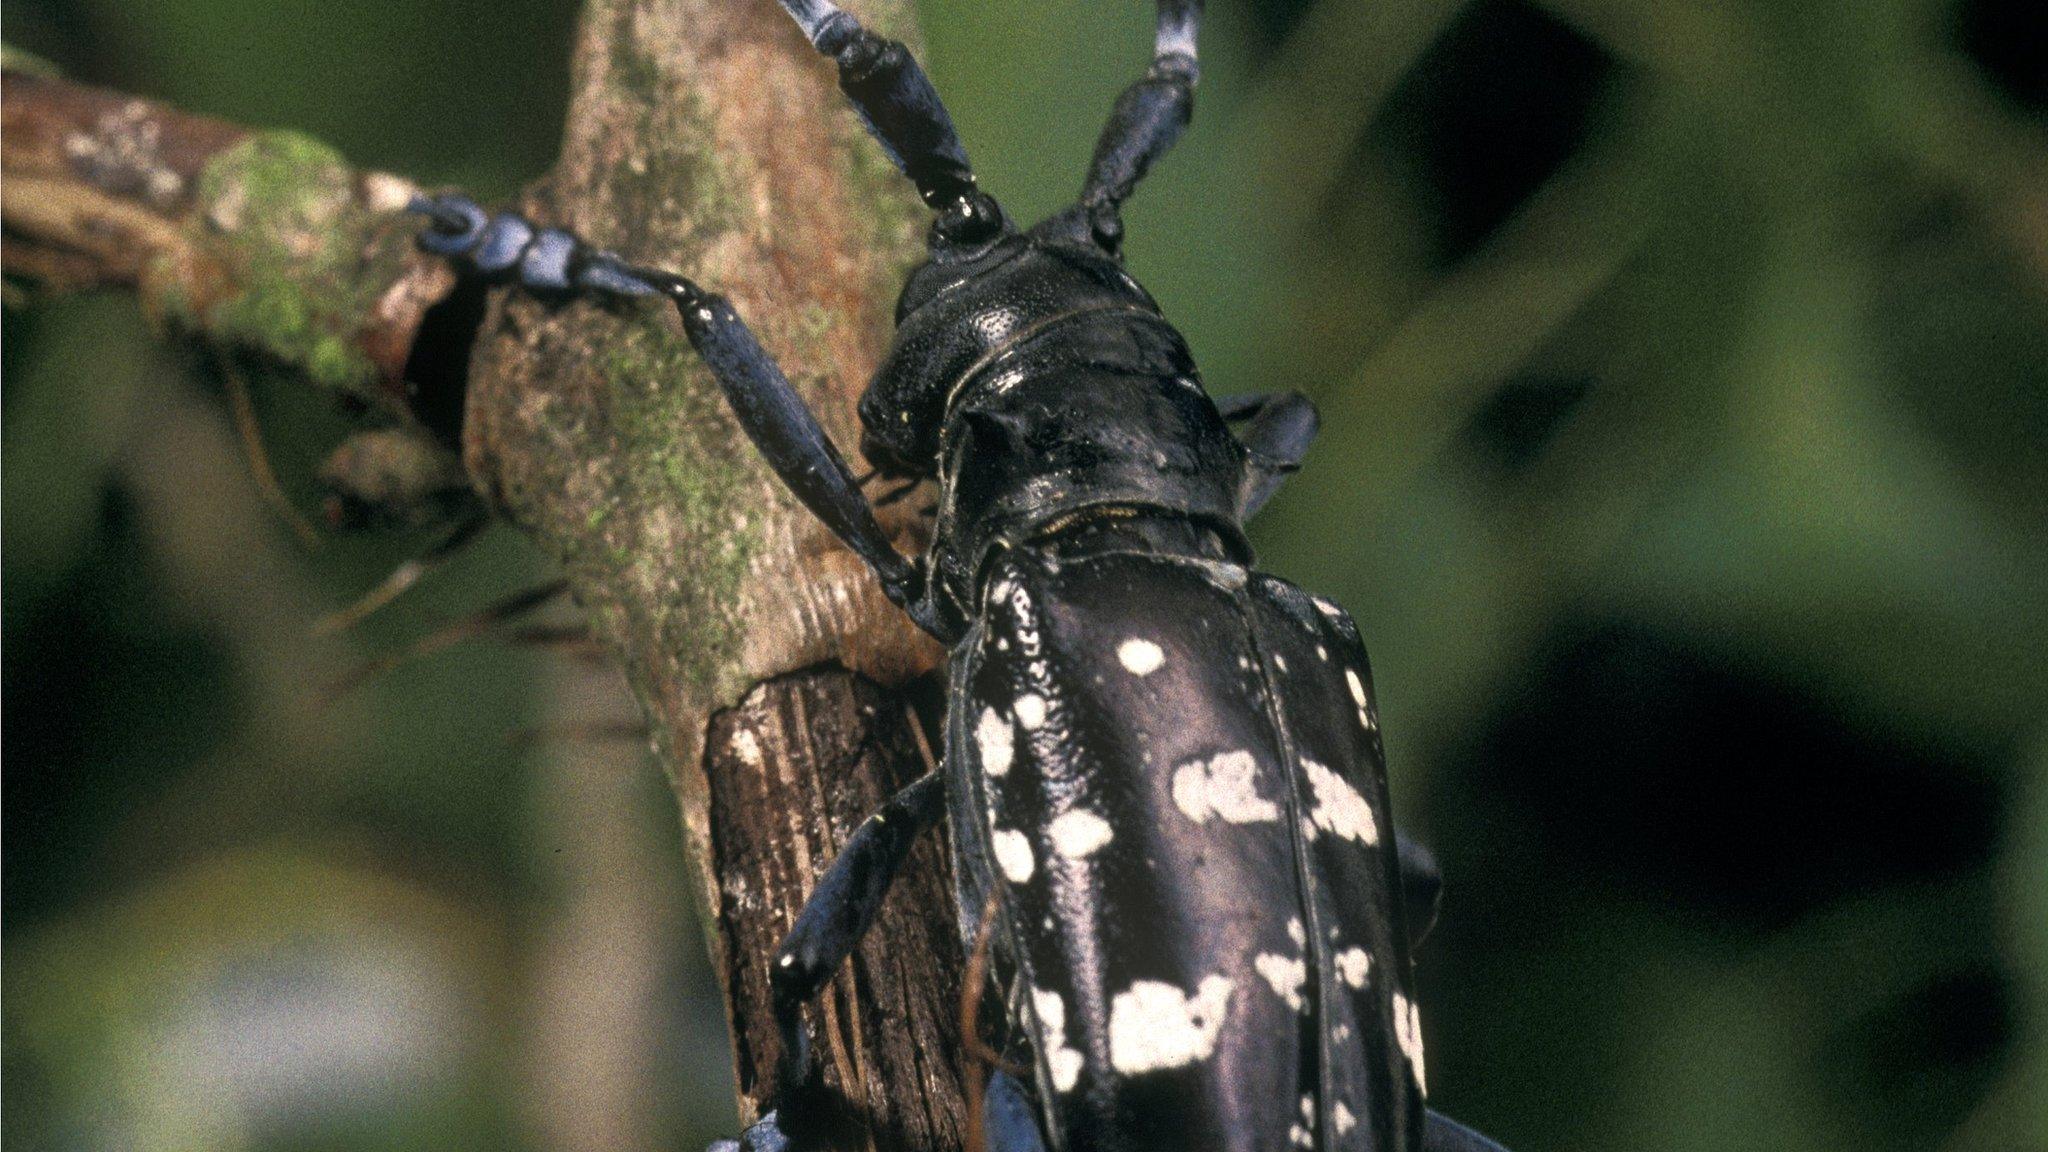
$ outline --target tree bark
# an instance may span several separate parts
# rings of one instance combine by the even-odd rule
[[[659,307],[551,303],[495,291],[479,330],[450,337],[426,319],[454,284],[445,267],[415,252],[405,179],[351,170],[332,150],[292,133],[252,132],[126,97],[12,72],[4,78],[5,272],[55,288],[131,283],[165,329],[297,368],[309,382],[354,396],[384,423],[414,421],[406,375],[423,339],[472,340],[460,445],[470,478],[486,503],[557,560],[597,634],[624,664],[677,799],[731,1011],[742,1111],[751,1119],[765,1099],[776,1048],[766,1000],[765,963],[815,879],[869,808],[930,766],[900,688],[943,655],[886,602],[866,570],[793,502],[744,441],[672,314]],[[731,297],[843,447],[858,442],[852,405],[885,346],[894,296],[923,231],[922,208],[840,99],[828,68],[771,0],[587,0],[575,48],[570,112],[559,167],[524,197],[523,210],[644,263],[675,268]],[[813,1014],[817,1053],[870,1125],[875,1149],[956,1149],[964,1131],[955,1004],[962,959],[938,837],[918,851],[882,922]],[[906,38],[911,24],[902,0],[870,0],[859,14],[879,31]],[[916,498],[896,505],[901,545],[917,547]]]

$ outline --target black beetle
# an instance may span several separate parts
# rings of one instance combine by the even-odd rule
[[[991,1073],[982,1128],[990,1150],[1465,1150],[1497,1147],[1424,1108],[1424,1059],[1409,954],[1433,909],[1436,878],[1424,852],[1395,843],[1366,655],[1351,620],[1334,605],[1255,569],[1242,526],[1298,465],[1317,427],[1313,407],[1297,393],[1215,404],[1204,391],[1184,341],[1121,264],[1121,203],[1191,118],[1200,0],[1161,0],[1153,66],[1119,97],[1076,205],[1024,231],[979,187],[938,95],[904,46],[875,36],[828,0],[780,0],[818,50],[837,60],[841,88],[935,213],[927,259],[903,288],[893,348],[860,402],[866,455],[892,472],[937,478],[941,495],[931,549],[916,562],[893,550],[838,451],[727,302],[692,283],[453,196],[418,201],[428,248],[540,291],[669,297],[748,435],[801,501],[872,566],[892,600],[952,649],[944,769],[908,787],[862,827],[823,877],[770,967],[784,1049],[774,1110],[727,1149],[801,1147],[818,1129],[819,1083],[797,1009],[823,986],[864,932],[916,836],[950,817],[963,937],[994,945],[990,978],[1008,1026],[995,1047],[1027,1076]]]

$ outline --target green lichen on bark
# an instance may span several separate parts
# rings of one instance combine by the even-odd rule
[[[749,518],[744,510],[760,498],[743,447],[716,433],[725,417],[715,385],[678,331],[652,317],[629,326],[604,353],[600,368],[612,398],[617,444],[629,473],[621,477],[622,497],[651,504],[659,512],[641,519],[639,543],[606,550],[613,575],[639,590],[632,602],[651,609],[632,627],[649,629],[664,651],[688,654],[677,668],[689,688],[709,694],[728,688],[717,671],[730,666],[740,622],[730,609],[739,599],[746,574],[761,545],[758,516]]]
[[[741,511],[760,496],[750,474],[756,464],[724,435],[725,411],[715,383],[671,319],[650,306],[649,315],[634,319],[602,352],[600,368],[609,396],[622,469],[616,480],[619,499],[661,510],[642,522],[643,538],[634,545],[615,543],[604,552],[614,571],[641,591],[633,600],[648,610],[630,614],[628,624],[660,638],[664,650],[687,654],[676,669],[685,685],[709,697],[744,687],[718,673],[731,667],[740,623],[731,609],[761,543],[757,523]],[[651,147],[602,173],[602,191],[617,232],[602,241],[643,257],[663,237],[688,250],[690,238],[719,235],[744,225],[734,158],[706,145],[711,112],[695,92],[661,99],[659,66],[630,40],[622,38],[612,50],[612,83],[636,120],[632,133]],[[678,554],[690,556],[687,566],[677,565]]]
[[[193,247],[219,269],[218,290],[195,295],[185,277],[166,274],[148,280],[169,287],[152,301],[155,312],[170,321],[298,369],[319,386],[377,404],[377,370],[361,344],[360,330],[378,295],[399,277],[415,228],[402,214],[371,209],[359,196],[356,173],[334,149],[302,134],[277,131],[258,134],[212,158],[194,184],[198,209],[188,225]]]

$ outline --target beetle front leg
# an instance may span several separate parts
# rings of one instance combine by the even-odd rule
[[[898,553],[875,519],[874,512],[840,454],[802,398],[723,295],[707,292],[683,275],[633,265],[613,253],[595,248],[565,230],[538,227],[512,213],[490,214],[465,197],[416,198],[411,208],[432,222],[419,241],[427,250],[463,261],[486,275],[509,275],[531,291],[618,297],[666,296],[677,308],[690,342],[708,366],[747,437],[794,495],[874,571],[888,597],[929,633],[950,642],[925,594],[927,580],[922,566]]]
[[[703,292],[685,277],[669,276],[659,286],[678,309],[690,341],[711,369],[742,428],[770,466],[799,500],[873,569],[889,599],[905,610],[921,628],[947,642],[957,639],[940,627],[927,597],[925,568],[900,554],[879,527],[870,505],[839,453],[801,397],[723,296]]]

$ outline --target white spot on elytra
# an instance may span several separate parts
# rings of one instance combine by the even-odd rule
[[[1034,988],[1032,990],[1033,1003],[1041,1028],[1050,1037],[1054,1035],[1064,1036],[1065,1026],[1065,1010],[1063,998],[1055,991]]]
[[[999,866],[1010,882],[1020,884],[1029,880],[1036,869],[1028,838],[1020,831],[997,829],[992,836],[992,845]]]
[[[1277,670],[1283,673],[1288,672],[1288,667],[1284,656],[1277,653],[1274,656],[1274,663]]]
[[[1346,667],[1344,674],[1347,684],[1355,703],[1362,708],[1366,703],[1366,693],[1360,678],[1355,670]]]
[[[1333,1043],[1340,1044],[1348,1042],[1353,1034],[1350,1024],[1339,1024],[1332,1032],[1331,1036]]]
[[[1358,841],[1366,845],[1377,845],[1379,836],[1375,817],[1369,804],[1347,781],[1321,764],[1303,758],[1301,762],[1317,798],[1310,817],[1316,827],[1344,838]]]
[[[1251,752],[1240,750],[1217,754],[1206,761],[1192,761],[1177,768],[1172,781],[1172,792],[1176,805],[1195,823],[1204,823],[1212,813],[1230,823],[1277,821],[1280,812],[1274,803],[1260,797],[1255,788],[1255,760]]]
[[[1152,641],[1139,638],[1132,638],[1124,641],[1118,648],[1118,657],[1126,669],[1140,677],[1147,676],[1163,665],[1165,657],[1161,647]]]
[[[1061,1092],[1071,1091],[1077,1081],[1085,1059],[1078,1050],[1068,1047],[1057,1049],[1048,1056],[1052,1075],[1056,1089]]]
[[[1012,727],[992,708],[985,708],[976,727],[976,738],[984,771],[991,777],[1001,777],[1008,773],[1014,758],[1014,733]]]
[[[1296,1147],[1307,1149],[1312,1146],[1312,1136],[1309,1129],[1297,1123],[1290,1126],[1289,1135],[1290,1142]]]
[[[1027,730],[1035,730],[1043,724],[1047,711],[1045,699],[1035,693],[1024,693],[1017,698],[1013,707],[1018,723]]]
[[[1398,991],[1393,995],[1393,1017],[1398,1041],[1415,1077],[1418,1088],[1426,1096],[1427,1090],[1423,1044],[1419,1008]]]
[[[1286,931],[1297,946],[1305,946],[1306,940],[1305,926],[1299,917],[1289,918]]]
[[[1356,1127],[1357,1121],[1355,1117],[1343,1102],[1339,1101],[1335,1106],[1333,1112],[1333,1117],[1336,1134],[1341,1137]]]
[[[1113,998],[1109,1032],[1111,1063],[1118,1072],[1129,1075],[1182,1066],[1209,1058],[1227,1013],[1233,982],[1220,974],[1204,977],[1193,998],[1169,983],[1140,979]]]
[[[1362,948],[1352,947],[1337,954],[1334,958],[1340,976],[1345,983],[1355,989],[1362,988],[1365,984],[1370,970],[1371,960],[1370,955]]]
[[[1113,838],[1113,831],[1109,823],[1096,813],[1083,809],[1075,809],[1062,814],[1048,825],[1047,834],[1055,850],[1068,859],[1077,860],[1085,858],[1110,843]]]
[[[1271,953],[1261,953],[1254,958],[1253,965],[1258,974],[1266,980],[1276,994],[1293,1010],[1299,1011],[1305,1006],[1301,991],[1307,977],[1306,963],[1302,960]]]
[[[1065,1004],[1058,992],[1032,988],[1034,1008],[1043,1034],[1043,1043],[1049,1068],[1056,1090],[1063,1092],[1071,1091],[1078,1079],[1085,1060],[1082,1053],[1067,1044],[1065,1032]]]

